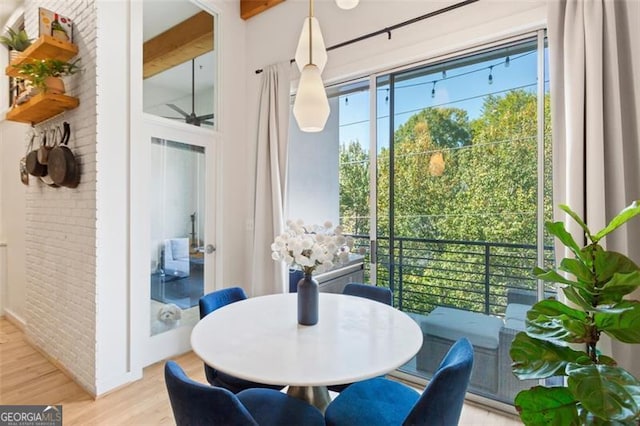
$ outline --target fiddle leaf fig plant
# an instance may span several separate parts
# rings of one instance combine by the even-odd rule
[[[527,312],[526,331],[517,334],[510,349],[513,372],[520,379],[545,379],[556,376],[566,377],[565,385],[551,387],[537,386],[520,392],[515,399],[515,405],[525,425],[603,425],[640,424],[640,381],[626,370],[618,366],[615,360],[599,352],[597,345],[602,333],[624,343],[640,343],[640,301],[623,299],[640,286],[640,268],[623,254],[606,250],[599,244],[603,238],[640,213],[640,199],[624,209],[602,230],[592,233],[582,219],[565,204],[559,207],[582,227],[587,245],[581,248],[561,222],[546,222],[546,229],[572,251],[576,258],[564,258],[556,270],[535,268],[534,273],[539,279],[559,284],[571,306],[551,299],[538,302]]]

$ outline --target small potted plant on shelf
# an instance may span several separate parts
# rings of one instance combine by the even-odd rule
[[[55,59],[43,59],[23,63],[15,66],[23,78],[31,82],[36,93],[32,89],[31,96],[39,92],[44,92],[52,94],[65,94],[65,89],[64,83],[61,77],[76,74],[81,68],[77,65],[78,59],[72,62],[68,62]]]
[[[31,45],[32,40],[28,36],[25,30],[21,30],[15,31],[12,27],[7,27],[6,35],[0,36],[0,43],[4,44],[10,50],[11,58],[12,59],[20,52],[22,52]]]

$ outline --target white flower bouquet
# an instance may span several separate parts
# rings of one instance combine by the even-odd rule
[[[346,263],[349,258],[349,254],[353,246],[353,238],[342,235],[342,229],[339,225],[332,230],[333,224],[328,220],[323,226],[317,225],[305,225],[301,219],[295,222],[288,220],[287,225],[287,230],[282,234],[276,237],[274,242],[271,246],[273,259],[277,261],[283,261],[291,267],[299,268],[306,274],[311,274],[315,271],[322,272],[329,270],[336,264]]]

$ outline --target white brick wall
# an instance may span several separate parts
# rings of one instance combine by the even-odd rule
[[[38,127],[69,121],[73,133],[68,144],[80,166],[81,174],[79,187],[75,188],[50,188],[32,178],[27,192],[26,221],[27,290],[26,295],[27,333],[34,343],[65,367],[83,387],[95,394],[96,384],[96,143],[96,13],[94,0],[25,0],[25,23],[28,34],[35,39],[38,35],[38,7],[43,7],[71,18],[74,23],[74,41],[78,46],[82,72],[66,79],[67,94],[80,98],[80,106]]]

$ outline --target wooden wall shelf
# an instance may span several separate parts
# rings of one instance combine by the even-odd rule
[[[80,104],[77,98],[64,95],[41,93],[32,98],[24,104],[16,106],[6,113],[6,120],[35,124],[39,123],[67,110],[74,109]]]
[[[6,68],[5,73],[10,76],[15,77],[19,77],[20,75],[17,68],[13,65],[18,65],[34,59],[55,59],[67,61],[77,55],[78,51],[78,47],[74,44],[60,40],[48,35],[42,35],[28,48],[12,61]]]

